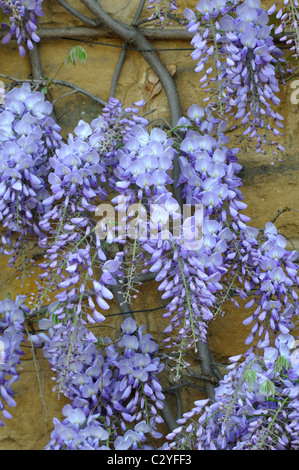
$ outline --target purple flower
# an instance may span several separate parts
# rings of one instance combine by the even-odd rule
[[[33,47],[32,41],[39,42],[40,38],[35,32],[37,28],[37,17],[43,15],[41,7],[44,0],[14,0],[12,1],[0,0],[0,6],[4,13],[9,16],[10,24],[8,25],[2,22],[2,27],[9,27],[10,31],[6,34],[2,40],[2,43],[6,43],[11,40],[12,36],[16,36],[19,52],[22,57],[24,57],[26,53],[26,48],[20,43],[22,42],[26,45],[28,49],[32,49]]]
[[[47,154],[58,146],[61,139],[59,134],[60,128],[53,122],[49,120],[49,114],[52,110],[52,105],[46,101],[43,93],[32,93],[28,83],[19,88],[15,88],[7,93],[4,107],[0,111],[0,129],[10,129],[2,134],[1,141],[2,160],[0,174],[3,197],[0,210],[2,223],[6,229],[5,241],[10,246],[14,245],[15,253],[10,262],[14,264],[27,236],[34,236],[38,235],[41,240],[44,236],[37,225],[44,210],[41,203],[41,199],[45,200],[49,195],[47,191],[47,175],[49,168]],[[13,235],[17,233],[19,234],[12,243]],[[1,253],[5,252],[5,245],[1,247]],[[35,106],[36,112],[31,114]],[[9,204],[9,198],[13,203]]]
[[[6,410],[6,405],[14,408],[17,404],[13,397],[15,396],[11,386],[15,381],[19,379],[19,373],[17,366],[20,362],[20,358],[24,353],[21,348],[21,344],[26,341],[23,332],[24,326],[25,314],[28,314],[29,310],[25,304],[26,296],[17,296],[15,301],[7,298],[0,303],[0,396],[0,409],[2,412],[3,418],[10,419],[12,418],[11,414]],[[4,421],[0,418],[0,426],[5,426]]]
[[[244,136],[256,140],[256,152],[264,152],[264,146],[277,146],[277,151],[273,152],[274,158],[283,147],[275,140],[271,140],[267,133],[270,129],[275,137],[281,135],[281,117],[273,107],[280,102],[276,94],[279,90],[278,83],[275,72],[278,62],[282,60],[282,53],[274,44],[268,15],[261,7],[259,2],[246,1],[242,4],[230,5],[226,2],[214,2],[207,0],[200,0],[195,8],[200,12],[198,19],[192,10],[186,9],[184,13],[189,23],[186,29],[195,34],[191,42],[195,49],[191,55],[197,62],[196,72],[204,72],[200,80],[205,90],[209,91],[208,108],[216,111],[220,117],[233,112],[236,120],[240,120],[245,127]],[[207,43],[207,37],[209,33],[213,39],[213,44]],[[282,67],[278,67],[282,76],[285,72]],[[287,21],[288,15],[284,14],[284,21]],[[213,78],[216,73],[217,81]]]
[[[39,326],[46,329],[48,336],[42,335],[44,356],[50,361],[50,366],[56,375],[57,387],[71,400],[71,404],[64,406],[62,411],[65,418],[61,421],[54,418],[54,429],[46,449],[92,449],[101,450],[105,441],[105,449],[136,449],[139,442],[145,442],[148,433],[157,438],[162,436],[155,429],[160,420],[156,415],[155,405],[160,408],[164,398],[157,376],[162,369],[158,356],[154,357],[157,347],[150,335],[143,335],[143,327],[137,329],[136,321],[129,317],[121,324],[122,338],[115,346],[109,338],[105,339],[105,352],[97,347],[96,341],[90,340],[88,330],[82,326],[74,335],[72,349],[70,349],[70,337],[66,333],[72,325],[68,320],[58,329],[50,322],[40,321]],[[139,348],[139,343],[144,339],[146,344],[150,339],[155,345],[154,349],[142,352]],[[136,349],[127,348],[127,340],[136,339]],[[134,429],[127,430],[127,422],[134,423]],[[57,312],[58,303],[51,309]],[[149,406],[144,408],[145,397]]]

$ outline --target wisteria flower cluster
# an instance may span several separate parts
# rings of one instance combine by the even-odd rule
[[[280,101],[277,95],[279,91],[278,73],[284,74],[282,51],[275,46],[274,40],[271,34],[273,28],[269,24],[269,18],[266,12],[260,5],[260,0],[230,3],[225,1],[217,2],[207,0],[199,0],[195,12],[187,8],[184,13],[189,22],[187,28],[190,32],[195,33],[191,42],[195,49],[191,55],[197,62],[196,72],[202,72],[201,84],[209,94],[208,99],[210,107],[218,112],[221,117],[231,115],[240,122],[243,129],[242,137],[247,136],[251,139],[256,140],[256,151],[262,151],[265,146],[274,146],[278,148],[273,152],[273,156],[284,149],[276,138],[281,135],[283,117],[272,107],[279,105]],[[211,36],[212,44],[208,41]]]
[[[146,437],[148,433],[154,438],[162,437],[155,427],[162,421],[158,413],[163,406],[164,397],[157,376],[163,368],[157,353],[158,347],[150,334],[144,334],[145,327],[138,327],[134,318],[128,317],[122,323],[120,337],[115,341],[105,337],[102,341],[102,346],[97,344],[95,336],[85,328],[75,329],[72,336],[66,322],[58,330],[52,320],[42,319],[38,325],[45,331],[30,338],[37,344],[43,343],[43,354],[48,359],[55,375],[56,389],[71,400],[71,404],[65,406],[63,412],[65,419],[61,422],[54,417],[54,429],[47,450],[82,450],[86,449],[107,450],[147,449]],[[70,342],[72,342],[72,352],[70,355]]]
[[[60,129],[51,116],[52,104],[45,100],[45,96],[38,92],[32,92],[29,84],[24,84],[19,88],[14,88],[6,94],[5,102],[0,108],[0,148],[1,152],[0,161],[0,193],[1,197],[0,208],[0,219],[5,231],[2,241],[1,252],[8,254],[13,254],[12,262],[16,259],[20,250],[30,237],[39,239],[43,237],[38,224],[46,209],[43,202],[49,196],[47,181],[49,169],[49,156],[55,151],[61,140]]]
[[[290,251],[286,249],[287,242],[283,236],[278,233],[276,228],[273,223],[267,223],[260,242],[252,252],[252,261],[257,266],[245,280],[244,285],[245,291],[253,293],[253,297],[245,306],[252,309],[255,304],[255,310],[243,323],[247,325],[254,323],[252,329],[245,342],[249,346],[258,335],[258,347],[264,348],[269,345],[271,335],[276,334],[289,334],[294,328],[294,322],[298,316],[298,296],[297,292],[298,280],[298,253],[296,250]]]
[[[19,372],[16,367],[20,362],[20,358],[24,353],[20,346],[25,342],[24,327],[25,315],[29,313],[30,309],[25,304],[26,296],[17,296],[15,301],[8,298],[0,302],[0,408],[3,418],[11,420],[12,416],[6,408],[7,406],[12,407],[16,406],[12,384],[19,379]],[[0,426],[4,426],[4,422],[0,417]]]
[[[114,172],[116,182],[113,187],[121,194],[111,201],[116,204],[116,210],[125,214],[118,226],[114,228],[111,237],[115,234],[114,240],[127,245],[124,249],[126,255],[130,255],[130,247],[129,240],[132,239],[132,255],[129,259],[129,269],[128,280],[123,286],[126,290],[125,300],[130,300],[131,291],[135,292],[134,282],[138,277],[138,261],[143,267],[143,272],[148,270],[156,275],[156,280],[161,282],[169,272],[177,281],[166,286],[166,279],[162,282],[160,290],[166,289],[163,299],[173,297],[172,303],[168,306],[171,311],[186,312],[186,287],[182,281],[182,277],[190,275],[183,265],[186,249],[188,249],[187,242],[193,247],[193,240],[187,238],[192,234],[189,225],[196,229],[195,216],[186,217],[182,225],[182,215],[178,204],[169,188],[173,181],[171,175],[173,161],[176,151],[173,145],[173,139],[168,138],[166,132],[160,129],[154,129],[149,132],[143,127],[139,125],[134,130],[132,136],[117,153],[118,163]],[[169,222],[178,223],[176,234],[171,230]],[[204,327],[200,324],[196,330],[198,334],[204,336]],[[175,303],[174,299],[181,302],[181,308]],[[182,286],[181,299],[178,291]],[[187,316],[192,317],[192,313],[187,312]],[[195,298],[191,303],[196,304]]]
[[[132,130],[131,134],[126,136],[126,140],[121,148],[116,151],[113,170],[108,180],[109,185],[117,194],[111,201],[119,220],[112,220],[112,224],[105,220],[98,221],[97,234],[108,243],[116,242],[122,245],[123,251],[122,262],[123,276],[127,275],[127,282],[122,286],[125,291],[125,301],[130,300],[131,295],[135,295],[134,286],[139,263],[145,263],[145,254],[150,248],[148,243],[150,236],[150,232],[158,231],[159,220],[158,207],[162,207],[163,200],[176,203],[166,186],[173,182],[170,174],[174,155],[173,140],[168,137],[165,131],[158,129],[153,129],[150,133],[142,123],[138,123]],[[157,209],[151,217],[150,210],[156,205]],[[130,262],[127,274],[126,258]]]
[[[298,450],[299,446],[298,434],[299,414],[298,352],[295,348],[296,342],[292,334],[279,334],[275,341],[275,346],[267,346],[262,353],[258,354],[251,353],[230,358],[231,363],[228,367],[229,371],[215,391],[215,400],[214,404],[208,404],[208,400],[199,400],[194,403],[194,408],[178,421],[180,425],[174,432],[168,435],[169,443],[164,448],[174,449],[219,450]]]
[[[3,37],[2,42],[4,44],[8,43],[14,35],[16,38],[19,52],[22,57],[24,57],[26,53],[26,49],[24,45],[30,50],[32,50],[34,46],[33,44],[40,41],[40,39],[36,32],[38,22],[37,17],[43,16],[42,6],[43,0],[0,0],[0,7],[5,14],[9,16],[9,24],[4,23],[0,24],[2,28],[9,28],[9,32]]]
[[[75,130],[75,136],[70,134],[67,143],[63,143],[49,160],[51,168],[48,174],[48,181],[51,193],[44,201],[45,213],[38,226],[48,235],[41,241],[41,246],[46,249],[45,260],[40,266],[44,269],[44,274],[40,277],[48,283],[45,289],[41,286],[40,304],[57,285],[60,289],[57,299],[62,302],[67,302],[70,310],[75,308],[80,321],[99,322],[103,321],[104,317],[95,306],[93,295],[100,310],[107,310],[109,306],[107,300],[113,297],[108,285],[115,284],[119,273],[118,268],[122,255],[117,253],[112,261],[107,259],[101,238],[96,235],[97,226],[91,215],[96,209],[96,201],[103,201],[108,193],[103,184],[110,179],[117,160],[116,156],[117,148],[124,140],[128,139],[136,123],[145,122],[138,114],[139,108],[144,102],[137,103],[133,107],[124,109],[119,101],[111,98],[102,115],[92,121],[91,125],[81,120]],[[85,319],[81,318],[83,314],[83,304],[88,295],[88,311],[84,310]],[[100,267],[103,274],[95,280],[96,273]],[[88,294],[90,282],[93,286],[92,295]],[[65,313],[61,313],[61,320]]]
[[[208,322],[214,317],[219,301],[216,294],[224,289],[221,281],[222,275],[227,273],[232,259],[235,255],[235,247],[230,245],[233,235],[230,229],[231,224],[238,226],[249,219],[238,212],[246,207],[241,201],[242,197],[238,189],[240,182],[236,175],[241,167],[236,163],[235,151],[230,150],[224,145],[228,141],[224,136],[222,130],[223,123],[211,116],[208,109],[205,110],[194,104],[188,111],[188,118],[183,118],[177,123],[181,127],[185,127],[187,131],[180,145],[180,154],[179,158],[181,173],[178,184],[181,188],[183,199],[190,205],[194,207],[202,207],[202,213],[200,237],[200,243],[182,243],[173,245],[174,250],[172,263],[166,263],[157,276],[156,280],[162,280],[158,290],[164,290],[163,299],[172,298],[167,307],[168,312],[163,317],[172,316],[170,326],[166,329],[185,348],[190,347],[190,339],[194,347],[199,339],[206,340]],[[229,216],[233,219],[231,223]]]
[[[298,449],[299,371],[295,332],[298,316],[298,253],[287,249],[287,241],[269,221],[263,230],[250,226],[241,189],[240,166],[237,156],[240,149],[232,148],[227,133],[228,119],[233,116],[242,123],[244,135],[256,140],[256,150],[261,151],[268,142],[282,151],[279,141],[271,141],[270,134],[279,137],[282,118],[273,108],[279,104],[277,72],[283,73],[283,58],[273,39],[269,16],[276,8],[265,11],[258,0],[228,2],[224,0],[199,0],[194,11],[185,9],[189,32],[194,33],[192,58],[198,62],[196,72],[204,72],[200,82],[212,95],[205,108],[194,103],[178,122],[179,140],[176,132],[153,127],[138,113],[144,102],[139,100],[126,109],[118,99],[111,98],[101,114],[90,123],[81,120],[64,142],[60,135],[60,129],[51,117],[52,106],[40,92],[32,92],[28,84],[10,91],[0,107],[0,218],[4,229],[2,253],[11,254],[14,262],[29,237],[36,237],[44,252],[38,297],[29,310],[22,296],[0,302],[0,407],[4,419],[12,417],[5,407],[16,405],[11,384],[18,378],[17,365],[20,359],[26,319],[43,313],[37,332],[30,334],[30,344],[41,348],[53,372],[54,392],[65,395],[70,402],[62,409],[63,419],[54,418],[54,427],[47,450],[149,450],[162,436],[159,431],[165,399],[159,376],[164,367],[155,340],[135,320],[131,311],[126,311],[118,335],[112,338],[96,336],[106,318],[111,301],[117,300],[123,313],[137,295],[142,276],[150,273],[158,283],[158,291],[166,302],[163,318],[170,320],[164,331],[168,366],[173,360],[178,381],[191,348],[198,354],[198,344],[207,341],[209,322],[225,312],[228,301],[238,308],[241,301],[250,312],[243,323],[252,327],[245,342],[246,352],[231,358],[227,373],[215,390],[215,401],[199,400],[178,422],[178,428],[169,434],[162,449],[233,450],[280,449]],[[37,39],[35,15],[41,15],[41,0],[0,1],[0,6],[10,17],[10,31],[3,42],[16,35],[20,52],[24,56],[23,41],[30,50]],[[149,0],[149,7],[157,9],[153,16],[164,24],[167,13],[177,10],[177,2]],[[287,12],[279,10],[277,18],[296,27],[296,19],[290,16],[297,3],[286,0]],[[114,218],[105,217],[99,220],[102,204],[108,200]],[[178,161],[180,171],[179,179],[175,184],[173,170]],[[175,198],[176,190],[180,190],[182,202]]]

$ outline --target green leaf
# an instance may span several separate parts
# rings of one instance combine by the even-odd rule
[[[254,385],[253,384],[257,381],[257,376],[255,371],[251,369],[249,369],[245,372],[244,377],[245,379],[250,388]]]
[[[53,314],[52,313],[52,317],[51,317],[53,325],[55,325],[59,324],[60,321],[59,320],[57,315]]]
[[[274,383],[269,380],[270,379],[265,379],[267,380],[263,381],[261,385],[260,384],[259,392],[261,395],[265,395],[267,397],[271,396],[270,395],[274,396],[275,394],[275,387]]]
[[[78,61],[81,62],[85,63],[87,58],[87,55],[85,49],[81,46],[75,46],[66,56],[64,62],[67,67],[70,63],[75,66]]]
[[[288,360],[283,356],[279,356],[275,362],[274,366],[274,370],[276,373],[280,373],[282,370],[286,370],[290,368],[290,364]]]
[[[42,88],[41,92],[44,94],[46,94],[48,90],[48,89],[46,86]]]

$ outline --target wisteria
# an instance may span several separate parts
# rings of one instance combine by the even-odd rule
[[[165,215],[167,211],[167,207],[171,207],[171,203],[178,206],[166,186],[173,182],[170,174],[175,151],[172,146],[173,140],[167,137],[166,132],[160,129],[154,129],[150,132],[143,126],[139,124],[133,129],[131,137],[117,153],[117,164],[109,181],[111,186],[120,194],[112,199],[119,221],[114,227],[110,236],[123,245],[124,252],[129,258],[128,281],[125,287],[127,300],[131,299],[140,257],[145,264],[145,253],[153,251],[152,243],[159,243],[159,232],[161,228],[159,209],[163,207],[163,203],[165,200]],[[160,242],[165,245],[160,254],[156,253],[152,259],[154,263],[169,246],[169,241],[164,241],[160,237]],[[106,234],[102,232],[108,240],[109,231]],[[141,248],[136,252],[137,245]],[[123,270],[127,270],[125,263]],[[176,213],[176,207],[172,210]],[[99,229],[103,230],[99,223]]]
[[[2,22],[1,27],[6,29],[9,28],[9,32],[3,37],[2,42],[4,44],[8,43],[15,36],[17,43],[19,53],[23,58],[26,53],[26,48],[32,51],[34,44],[40,41],[40,39],[36,32],[38,21],[37,17],[43,16],[42,6],[43,0],[0,0],[0,6],[2,10],[9,18],[9,24]]]
[[[228,450],[298,450],[299,446],[298,433],[299,405],[298,398],[299,394],[298,375],[298,354],[294,337],[290,334],[281,334],[276,337],[275,345],[266,347],[262,353],[258,354],[248,353],[244,358],[240,355],[230,358],[231,363],[227,374],[216,389],[215,400],[214,404],[207,404],[208,400],[199,400],[194,403],[194,408],[178,421],[179,427],[168,435],[169,443],[165,445],[164,449]]]
[[[226,1],[218,2],[200,0],[197,4],[195,12],[187,8],[184,13],[189,22],[186,29],[195,34],[191,42],[195,49],[191,55],[197,62],[196,72],[203,72],[199,82],[209,94],[207,98],[210,108],[217,111],[220,117],[232,115],[240,123],[242,140],[246,136],[256,141],[256,151],[265,151],[265,145],[269,147],[275,146],[278,150],[272,150],[273,158],[284,148],[276,138],[281,135],[282,122],[283,118],[275,108],[280,102],[278,96],[279,88],[278,75],[284,75],[282,51],[275,46],[272,34],[273,26],[269,26],[269,18],[266,12],[261,6],[259,0],[254,1],[236,2],[232,5]],[[212,37],[212,44],[208,39]]]
[[[109,286],[116,284],[123,255],[122,252],[116,253],[113,260],[108,260],[102,238],[98,236],[96,221],[91,217],[96,209],[95,201],[105,200],[107,193],[104,183],[111,178],[116,159],[115,157],[117,146],[129,137],[132,128],[143,119],[137,115],[142,102],[138,103],[132,108],[124,108],[118,100],[111,99],[102,114],[89,124],[81,120],[74,131],[75,135],[69,135],[67,143],[63,143],[49,160],[50,168],[48,179],[52,195],[44,200],[45,212],[39,224],[40,229],[47,235],[39,243],[46,251],[45,260],[40,266],[45,272],[41,275],[40,294],[35,303],[34,308],[38,308],[58,286],[60,292],[56,295],[57,301],[65,303],[64,308],[59,307],[56,313],[60,321],[69,315],[65,312],[72,311],[76,312],[74,324],[101,323],[105,318],[102,312],[109,309],[108,300],[114,298]],[[100,268],[103,274],[96,278]],[[88,299],[88,306],[84,303]]]
[[[266,11],[257,0],[233,1],[199,0],[193,10],[186,7],[187,30],[193,34],[195,71],[201,73],[199,81],[207,92],[207,100],[189,107],[173,129],[156,126],[141,115],[145,100],[137,100],[128,107],[112,96],[100,113],[89,122],[80,119],[73,132],[64,140],[52,115],[53,105],[27,83],[6,92],[0,87],[0,219],[3,230],[1,253],[10,256],[8,262],[24,272],[28,262],[26,241],[33,238],[43,252],[39,265],[42,271],[36,281],[38,292],[0,301],[0,426],[13,416],[6,408],[16,406],[12,384],[19,378],[18,369],[26,333],[31,348],[40,348],[51,369],[55,395],[63,395],[69,401],[62,409],[63,419],[54,418],[51,436],[45,450],[299,450],[299,364],[296,335],[298,323],[298,252],[288,249],[287,241],[271,221],[258,229],[244,212],[247,206],[242,193],[241,166],[237,157],[243,149],[233,147],[228,131],[236,130],[241,142],[248,137],[259,153],[265,151],[278,160],[283,149],[280,139],[283,117],[277,112],[280,77],[287,76],[286,60],[273,38],[290,26],[297,32],[297,2],[286,1],[280,10],[276,5]],[[168,434],[163,432],[166,397],[162,384],[170,371],[173,391],[177,392],[191,366],[191,358],[202,365],[201,344],[207,345],[210,323],[220,315],[225,317],[228,303],[248,314],[243,322],[249,329],[243,352],[230,358],[224,378],[202,373],[203,380],[213,384],[214,398],[199,399],[174,422]],[[37,17],[42,15],[42,0],[0,0],[0,6],[9,19],[3,44],[15,37],[21,56],[37,42]],[[154,281],[163,306],[163,328],[158,327],[160,346],[131,309],[145,278]],[[147,7],[162,27],[175,14],[179,1],[148,1]],[[124,316],[109,337],[101,333],[112,315]],[[295,35],[281,37],[296,53],[298,43]],[[109,313],[113,302],[117,302],[120,313]],[[282,23],[272,27],[270,14]]]
[[[25,342],[24,327],[25,315],[29,313],[30,309],[25,304],[26,296],[17,296],[15,300],[8,298],[0,302],[0,396],[0,408],[3,418],[10,419],[13,417],[6,407],[15,407],[17,403],[14,398],[14,392],[11,385],[19,378],[18,364],[20,363],[20,358],[24,353],[20,346]],[[4,426],[4,421],[0,417],[0,426]]]
[[[101,347],[97,343],[98,339],[86,328],[75,329],[71,335],[66,321],[58,330],[51,320],[41,320],[39,325],[43,332],[30,338],[36,344],[43,343],[43,353],[48,360],[55,375],[56,389],[70,398],[71,404],[64,407],[63,412],[65,419],[61,422],[55,419],[51,440],[46,449],[51,450],[73,449],[80,450],[88,449],[99,450],[108,450],[147,449],[151,448],[146,441],[146,437],[149,433],[154,439],[162,436],[156,428],[163,421],[158,413],[163,406],[164,395],[161,391],[162,388],[156,376],[163,368],[157,353],[158,347],[151,335],[144,332],[145,327],[138,327],[134,319],[128,318],[121,324],[121,335],[116,342],[107,337],[100,340]]]
[[[44,236],[40,229],[38,224],[46,210],[43,202],[49,195],[47,181],[49,170],[49,156],[53,154],[61,140],[60,129],[51,116],[52,104],[45,100],[44,94],[37,92],[32,92],[29,84],[24,84],[19,88],[15,88],[7,93],[5,97],[5,104],[0,107],[0,130],[1,142],[0,173],[1,177],[0,188],[1,199],[0,208],[0,217],[2,226],[5,231],[2,237],[1,252],[12,256],[10,262],[14,264],[22,251],[29,238],[40,239]],[[24,268],[22,260],[21,267],[23,272]]]
[[[255,311],[243,322],[248,325],[253,323],[252,331],[245,342],[249,345],[257,334],[259,338],[258,347],[264,347],[269,344],[270,338],[272,333],[279,334],[287,334],[294,329],[294,322],[298,315],[298,296],[297,292],[298,280],[298,263],[297,265],[298,255],[297,251],[290,251],[285,248],[287,243],[283,236],[278,234],[275,226],[271,223],[267,223],[260,244],[259,250],[254,251],[253,261],[259,266],[249,278],[244,286],[247,291],[254,291],[254,296],[245,306],[252,309],[256,301]]]

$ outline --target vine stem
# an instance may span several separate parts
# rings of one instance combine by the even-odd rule
[[[126,294],[125,298],[125,302],[128,302],[130,295],[130,288],[131,286],[134,273],[134,262],[136,257],[137,241],[138,236],[135,236],[134,239],[133,249],[132,258],[132,264],[130,270],[129,278],[128,281],[128,285]],[[135,225],[135,230],[138,225],[139,221],[141,204],[141,200],[139,200],[138,207],[138,212],[137,221]]]
[[[125,41],[121,52],[115,69],[111,83],[109,96],[114,97],[116,89],[117,82],[123,65],[125,60],[127,51],[127,47],[128,45],[126,41]],[[131,24],[131,26],[136,26],[142,11],[144,7],[145,3],[146,0],[141,0],[137,9],[133,20]]]
[[[229,285],[225,294],[221,300],[214,315],[217,316],[219,313],[224,303],[228,297],[231,290],[239,274],[240,270],[240,268],[238,268],[235,273],[233,278]]]
[[[66,10],[71,14],[77,18],[84,23],[89,25],[90,26],[95,27],[99,25],[99,21],[96,20],[88,17],[84,15],[77,10],[66,2],[65,0],[57,0],[58,3]]]
[[[257,361],[257,358],[256,358],[252,360],[246,368],[239,383],[235,393],[226,413],[223,422],[223,427],[224,425],[228,419],[232,408],[235,401],[238,395],[238,393],[245,379],[246,373],[249,371],[252,364]]]
[[[84,5],[100,20],[102,25],[115,33],[126,42],[140,49],[140,53],[159,78],[162,85],[165,91],[168,101],[172,125],[174,128],[181,116],[180,102],[178,92],[173,79],[168,71],[158,56],[151,44],[139,30],[135,27],[124,23],[111,17],[101,6],[93,0],[81,0]]]
[[[283,408],[284,406],[290,398],[287,396],[283,401],[281,405],[277,410],[271,421],[268,426],[266,433],[265,433],[261,442],[259,446],[260,447],[262,447],[264,444],[266,437],[268,436],[271,429],[279,413]]]
[[[191,326],[193,339],[196,343],[196,339],[194,331],[193,312],[193,310],[190,301],[189,294],[189,290],[184,273],[182,264],[179,255],[178,257],[178,261],[179,267],[185,290],[187,307],[189,312],[191,322]],[[179,361],[176,370],[176,378],[179,378],[179,370],[181,365],[182,357],[182,351],[185,343],[183,338],[181,342],[181,347],[179,353]],[[172,240],[172,244],[173,250],[175,250],[175,246]],[[184,320],[184,328],[186,325],[186,317]]]

